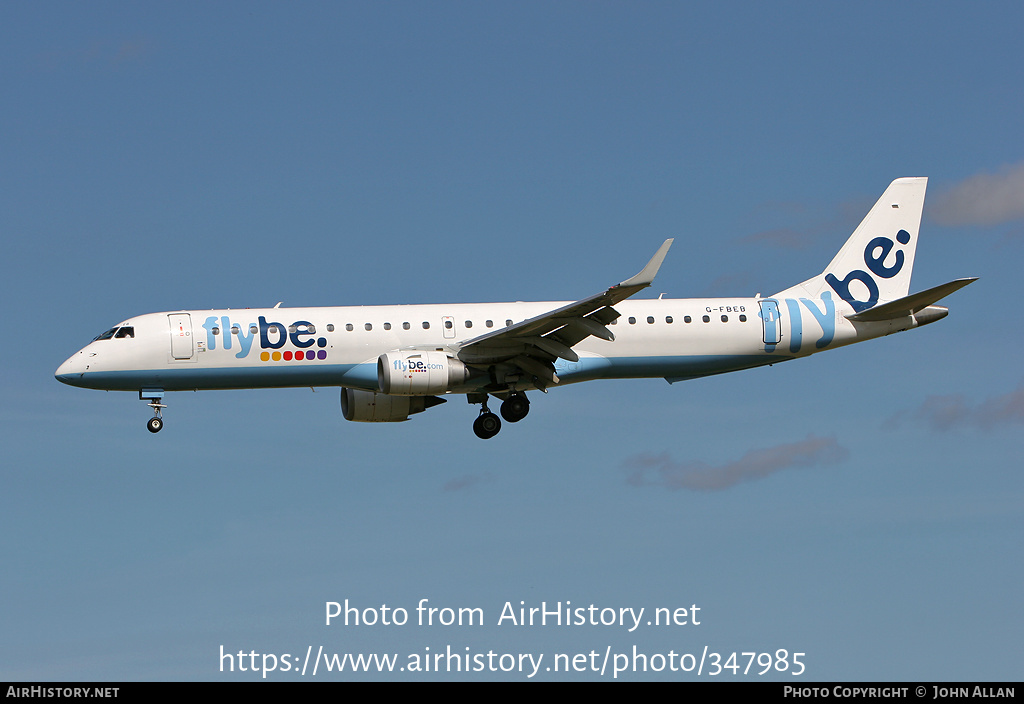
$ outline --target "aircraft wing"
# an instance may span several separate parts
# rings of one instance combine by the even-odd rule
[[[575,363],[580,358],[571,348],[591,335],[610,341],[614,340],[614,335],[606,326],[621,315],[612,306],[650,286],[673,241],[667,239],[640,273],[595,295],[535,317],[466,341],[459,349],[457,355],[465,364],[484,365],[506,363],[518,368],[528,376],[536,377],[538,387],[559,383],[552,364],[558,357]]]

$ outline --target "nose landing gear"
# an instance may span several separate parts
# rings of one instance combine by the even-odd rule
[[[147,405],[153,409],[154,415],[147,423],[147,429],[152,433],[157,433],[163,428],[164,422],[161,416],[161,410],[167,407],[162,401],[164,391],[161,389],[141,389],[139,393],[140,400],[150,401]]]

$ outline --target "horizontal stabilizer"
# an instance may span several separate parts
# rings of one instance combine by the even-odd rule
[[[914,315],[952,293],[977,280],[977,277],[958,279],[942,285],[886,303],[875,306],[859,313],[847,315],[847,319],[856,322],[869,322],[889,320]]]

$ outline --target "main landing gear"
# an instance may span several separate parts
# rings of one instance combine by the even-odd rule
[[[168,406],[162,403],[163,393],[163,389],[142,389],[139,393],[140,400],[146,400],[150,402],[147,405],[153,409],[154,415],[147,423],[147,429],[152,433],[157,433],[163,428],[164,422],[161,416],[161,411]]]
[[[488,439],[496,435],[500,430],[501,426],[501,422],[497,415],[489,411],[485,403],[482,408],[479,416],[474,422],[473,427],[475,434],[482,439]]]
[[[489,439],[495,436],[501,429],[501,421],[498,416],[488,409],[486,393],[478,396],[472,395],[469,399],[471,403],[481,403],[481,411],[473,426],[474,433],[481,439]],[[512,424],[525,418],[529,411],[529,401],[523,392],[514,392],[503,401],[499,409],[502,418]]]
[[[500,406],[500,412],[502,417],[507,421],[511,423],[515,423],[525,418],[529,411],[530,405],[525,393],[517,392],[508,397]]]

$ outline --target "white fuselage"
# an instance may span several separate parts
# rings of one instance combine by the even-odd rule
[[[464,394],[482,409],[472,428],[484,440],[498,433],[501,421],[487,406],[490,396],[501,400],[500,416],[512,424],[521,421],[530,411],[526,391],[596,379],[661,378],[673,382],[770,364],[935,322],[949,311],[933,304],[976,279],[959,279],[911,295],[908,290],[928,179],[915,177],[894,180],[823,272],[770,297],[637,300],[634,296],[650,286],[673,241],[667,238],[639,274],[576,302],[551,302],[179,311],[141,315],[112,328],[60,365],[55,377],[70,385],[98,389],[136,391],[155,411],[147,426],[153,434],[162,428],[163,392],[181,390],[340,386],[342,413],[347,420],[363,422],[400,422],[442,402],[445,394]]]
[[[86,388],[133,391],[147,389],[182,390],[319,386],[336,386],[378,391],[377,359],[381,354],[395,350],[437,350],[455,357],[467,341],[565,305],[561,302],[517,302],[513,303],[208,310],[145,314],[123,321],[108,338],[95,340],[63,363],[55,374],[61,382]],[[560,384],[603,378],[664,378],[675,381],[774,363],[917,326],[913,316],[888,321],[855,324],[847,320],[827,293],[821,298],[760,299],[756,298],[627,300],[615,306],[622,315],[608,328],[615,334],[614,342],[591,337],[573,347],[580,361],[557,360],[555,367]],[[466,393],[484,388],[475,377],[451,393]]]

